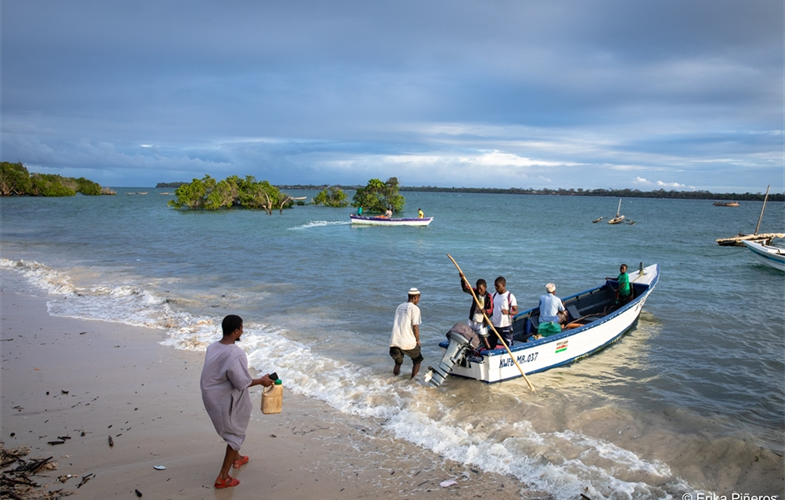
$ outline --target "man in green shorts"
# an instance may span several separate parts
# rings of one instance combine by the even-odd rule
[[[420,351],[419,325],[421,324],[421,317],[418,305],[420,298],[420,293],[418,289],[412,287],[408,292],[408,301],[397,307],[391,336],[389,352],[395,363],[393,373],[397,376],[400,372],[400,368],[404,360],[404,355],[409,356],[413,362],[411,380],[417,375],[421,363],[424,359]]]

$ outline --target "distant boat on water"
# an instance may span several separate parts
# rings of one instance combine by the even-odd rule
[[[713,206],[733,207],[739,207],[740,205],[739,203],[735,201],[727,202],[715,201]]]
[[[619,203],[617,210],[616,216],[608,221],[609,224],[618,224],[624,221],[625,217],[624,215],[620,215],[620,208],[622,200],[620,198]]]
[[[352,225],[366,225],[389,226],[428,226],[433,219],[433,217],[414,218],[399,218],[373,217],[350,215]]]

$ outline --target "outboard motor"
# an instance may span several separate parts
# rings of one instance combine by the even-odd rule
[[[480,339],[476,332],[469,327],[466,323],[456,323],[446,335],[450,341],[441,361],[436,368],[430,367],[429,371],[425,376],[425,381],[433,387],[439,387],[452,370],[454,364],[461,361],[466,355],[468,350],[475,350],[479,345]]]

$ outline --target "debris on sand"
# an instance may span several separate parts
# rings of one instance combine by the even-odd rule
[[[20,447],[9,449],[0,446],[0,466],[3,470],[0,476],[0,498],[5,498],[17,500],[52,500],[71,495],[71,492],[59,490],[49,490],[34,481],[30,476],[34,476],[41,471],[57,470],[58,464],[52,461],[52,457],[45,458],[23,459],[31,452],[29,447]]]

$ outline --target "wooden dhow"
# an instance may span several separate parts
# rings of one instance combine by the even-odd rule
[[[766,207],[770,188],[770,184],[767,189],[762,208],[754,234],[748,234],[740,233],[736,236],[725,238],[716,239],[715,241],[721,246],[744,246],[746,241],[770,246],[774,238],[785,238],[785,233],[758,233]]]
[[[620,198],[619,203],[617,210],[616,216],[608,221],[608,224],[618,224],[624,221],[625,217],[624,215],[620,215],[620,208],[622,200]]]

